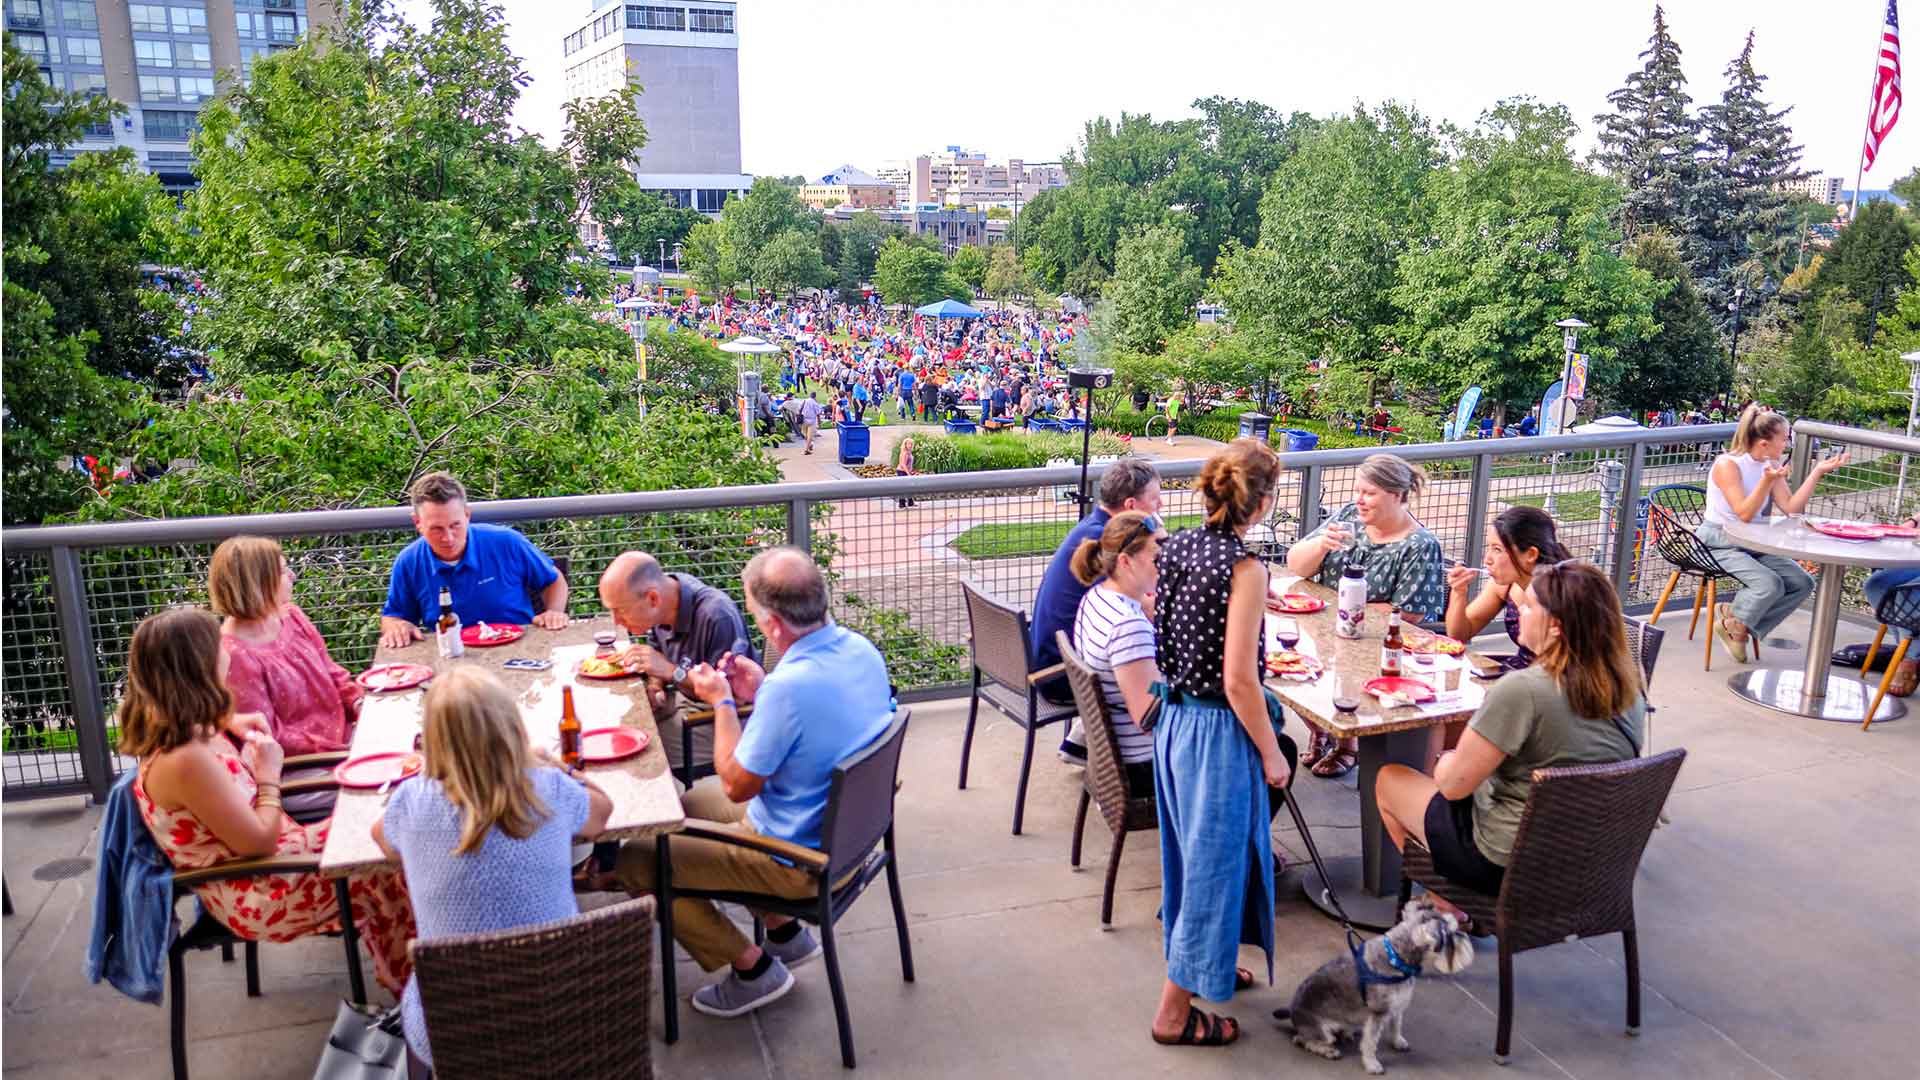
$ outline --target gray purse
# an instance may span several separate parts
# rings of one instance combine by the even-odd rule
[[[341,1002],[314,1076],[316,1080],[405,1080],[409,1071],[407,1047],[400,1029],[400,1016],[397,1008],[370,1015],[347,1002]]]

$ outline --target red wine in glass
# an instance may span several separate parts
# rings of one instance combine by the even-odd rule
[[[1275,638],[1283,648],[1289,651],[1294,651],[1301,637],[1299,625],[1296,620],[1290,617],[1283,617],[1276,620],[1274,634]]]

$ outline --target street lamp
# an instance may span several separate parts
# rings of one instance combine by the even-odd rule
[[[1571,369],[1576,348],[1578,331],[1590,326],[1579,318],[1570,317],[1558,321],[1555,325],[1563,330],[1563,366],[1560,381],[1562,393],[1553,405],[1555,415],[1551,417],[1542,415],[1542,423],[1550,434],[1560,434],[1572,418],[1572,400],[1569,394]],[[1556,510],[1558,453],[1550,455],[1549,488],[1545,503],[1545,510],[1551,516]]]
[[[657,238],[657,243],[659,246],[659,258],[658,267],[664,273],[666,259],[664,238]]]

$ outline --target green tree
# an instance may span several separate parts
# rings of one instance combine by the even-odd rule
[[[1679,254],[1676,242],[1662,231],[1642,233],[1627,244],[1624,254],[1632,265],[1648,274],[1661,292],[1651,312],[1660,330],[1620,349],[1621,378],[1612,396],[1634,413],[1705,402],[1729,389],[1730,366],[1707,310]]]
[[[743,279],[743,273],[724,226],[719,221],[703,221],[691,229],[685,242],[683,261],[698,289],[710,295],[722,293]]]
[[[1009,244],[999,244],[989,249],[988,264],[981,285],[986,295],[1002,301],[1023,292],[1024,274],[1018,258]]]
[[[670,254],[676,246],[683,244],[691,230],[708,219],[692,208],[676,206],[657,192],[644,191],[635,183],[617,187],[610,196],[594,204],[594,214],[602,225],[609,245],[620,259],[643,263],[660,259],[662,250]]]
[[[1581,347],[1591,357],[1590,380],[1602,393],[1620,378],[1619,351],[1653,332],[1654,279],[1616,255],[1621,237],[1610,221],[1621,195],[1616,183],[1578,167],[1567,146],[1575,128],[1565,108],[1518,99],[1502,102],[1482,117],[1475,130],[1458,134],[1459,161],[1428,176],[1427,195],[1432,205],[1432,241],[1402,256],[1394,300],[1401,314],[1394,330],[1398,350],[1388,365],[1403,385],[1428,388],[1445,398],[1478,383],[1495,402],[1531,400],[1559,376],[1562,363],[1561,317],[1578,316],[1593,325],[1582,334]]]
[[[1902,355],[1920,350],[1920,289],[1908,288],[1900,290],[1891,309],[1880,317],[1881,332],[1872,348],[1848,341],[1836,344],[1834,356],[1845,376],[1835,388],[1830,400],[1840,418],[1904,423],[1910,370]],[[1920,275],[1920,246],[1910,246],[1904,256],[1904,269],[1909,281]]]
[[[1914,226],[1910,216],[1899,211],[1890,201],[1877,199],[1864,204],[1855,218],[1840,232],[1820,270],[1814,292],[1819,299],[1839,289],[1860,305],[1850,325],[1855,340],[1870,344],[1879,314],[1889,309],[1896,294],[1913,282],[1905,266],[1905,255],[1914,242]]]
[[[820,286],[827,283],[830,276],[821,258],[817,232],[797,227],[780,234],[759,248],[752,275],[757,285],[776,294],[790,295],[799,288]]]
[[[1796,256],[1796,219],[1782,185],[1805,174],[1798,167],[1802,149],[1792,143],[1792,132],[1785,119],[1791,109],[1772,110],[1762,96],[1764,78],[1753,69],[1754,36],[1750,30],[1742,51],[1726,68],[1728,84],[1719,103],[1702,108],[1702,164],[1695,215],[1698,231],[1696,252],[1703,275],[1703,288],[1711,309],[1726,313],[1735,285],[1744,285],[1748,305],[1769,299]],[[1757,263],[1760,273],[1740,270],[1748,263]]]
[[[1689,100],[1680,49],[1669,34],[1662,7],[1657,5],[1648,48],[1639,54],[1644,63],[1641,69],[1628,75],[1624,85],[1607,96],[1613,111],[1595,116],[1599,142],[1593,160],[1626,186],[1625,196],[1618,205],[1616,221],[1627,235],[1658,227],[1681,241],[1683,256],[1693,263],[1694,202],[1698,181],[1697,153],[1699,124],[1688,112]]]
[[[1812,301],[1808,315],[1776,338],[1742,357],[1752,375],[1752,393],[1790,416],[1827,418],[1843,405],[1848,384],[1847,372],[1839,351],[1855,342],[1852,329],[1864,315],[1860,304],[1847,292],[1831,292]]]
[[[1891,193],[1910,206],[1920,205],[1920,166],[1916,166],[1904,176],[1892,182],[1889,186]]]
[[[968,245],[956,250],[950,260],[950,269],[972,289],[977,291],[983,287],[988,266],[988,257],[980,247]]]
[[[800,201],[796,190],[774,178],[759,177],[745,196],[730,197],[723,208],[720,222],[736,267],[745,278],[756,286],[767,286],[759,277],[762,250],[784,234],[802,232],[815,247],[815,258],[819,258],[817,225],[812,212]]]
[[[937,301],[948,293],[949,277],[946,259],[937,252],[901,238],[889,238],[880,248],[873,277],[873,284],[887,303],[908,306],[918,306]]]
[[[1182,235],[1174,227],[1152,226],[1122,241],[1116,254],[1116,269],[1093,316],[1106,327],[1107,340],[1121,350],[1150,354],[1161,352],[1170,336],[1194,320],[1193,307],[1203,293],[1204,283],[1199,270],[1186,255]]]

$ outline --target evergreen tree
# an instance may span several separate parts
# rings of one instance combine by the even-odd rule
[[[1834,291],[1843,291],[1860,306],[1849,323],[1854,339],[1869,344],[1878,316],[1892,309],[1898,293],[1912,283],[1904,266],[1905,255],[1914,242],[1914,227],[1908,215],[1897,210],[1890,201],[1877,199],[1864,204],[1856,218],[1841,232],[1823,263],[1814,288],[1815,298],[1823,301]]]
[[[1754,39],[1750,31],[1741,53],[1726,68],[1728,84],[1720,103],[1702,108],[1702,173],[1696,208],[1699,231],[1696,253],[1708,302],[1724,325],[1736,282],[1746,284],[1745,303],[1762,303],[1774,293],[1795,255],[1795,221],[1790,196],[1781,185],[1804,174],[1798,167],[1802,147],[1792,144],[1792,132],[1785,119],[1791,109],[1771,110],[1760,93],[1766,77],[1756,74],[1752,62]]]
[[[1705,402],[1726,389],[1731,375],[1729,361],[1703,302],[1679,256],[1675,240],[1660,231],[1641,234],[1627,245],[1623,255],[1636,267],[1649,273],[1665,292],[1654,304],[1652,316],[1660,325],[1660,331],[1632,343],[1622,350],[1621,378],[1615,392],[1620,402],[1637,412]]]
[[[1596,116],[1599,146],[1592,159],[1624,184],[1627,190],[1615,219],[1628,237],[1658,226],[1681,240],[1682,255],[1693,264],[1693,205],[1697,183],[1698,122],[1688,114],[1689,99],[1678,46],[1669,35],[1662,7],[1656,6],[1649,48],[1638,55],[1644,62],[1642,69],[1627,76],[1624,86],[1607,96],[1614,111]]]

